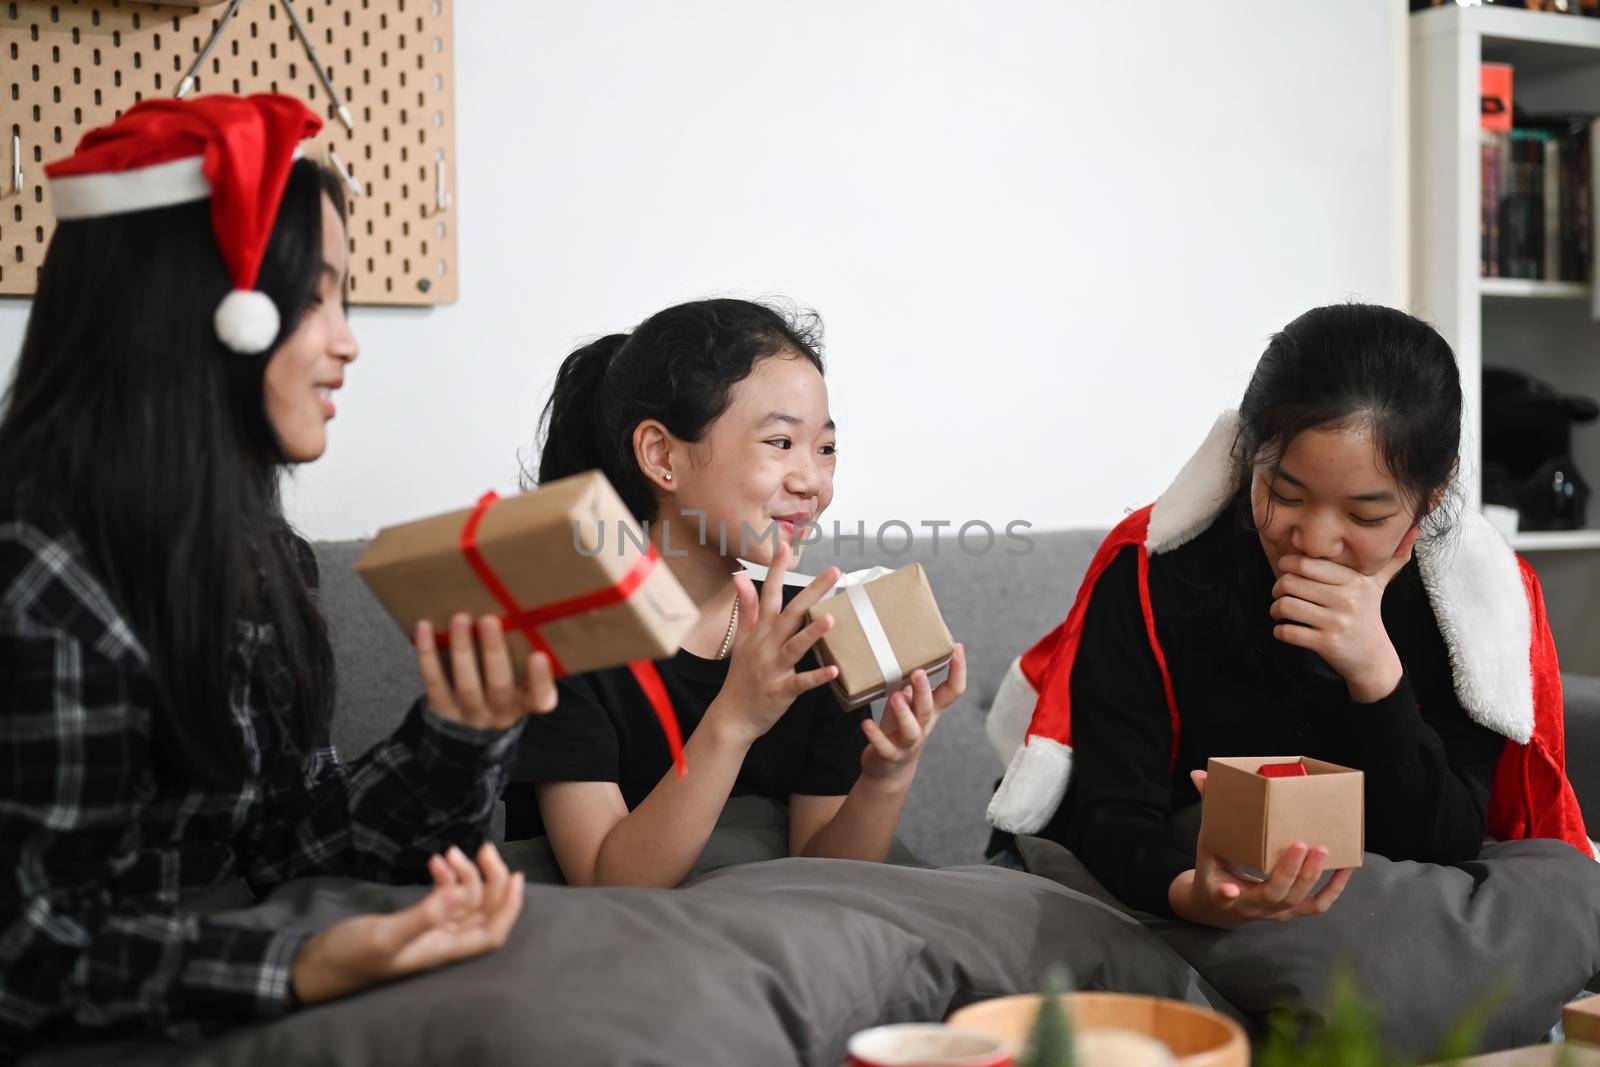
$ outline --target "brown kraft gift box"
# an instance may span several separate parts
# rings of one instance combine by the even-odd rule
[[[921,564],[912,564],[860,583],[887,638],[905,680],[918,668],[932,673],[949,664],[955,643],[940,613]],[[833,628],[819,640],[816,649],[820,663],[840,668],[831,688],[846,711],[857,708],[885,695],[885,679],[851,598],[842,588],[838,588],[808,611],[808,623],[830,614],[835,618]],[[841,582],[851,581],[848,574]]]
[[[1325,847],[1330,852],[1325,867],[1330,870],[1361,866],[1364,843],[1364,774],[1360,771],[1305,757],[1281,756],[1273,757],[1211,757],[1203,797],[1200,845],[1215,855],[1259,872],[1270,872],[1294,842]],[[1264,777],[1257,772],[1262,765],[1302,762],[1307,773],[1298,777]]]
[[[474,538],[479,556],[522,612],[529,612],[602,593],[647,567],[641,582],[621,600],[535,625],[563,673],[572,674],[673,655],[699,612],[663,561],[647,564],[641,528],[607,480],[597,472],[585,472],[491,504],[482,514]],[[463,531],[477,509],[469,508],[380,530],[357,561],[356,570],[409,635],[419,620],[428,619],[438,634],[446,634],[453,614],[506,616],[507,610],[463,552]],[[508,625],[507,638],[519,684],[534,646],[525,634]]]

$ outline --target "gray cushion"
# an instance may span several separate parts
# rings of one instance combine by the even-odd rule
[[[91,1062],[207,1067],[318,1063],[406,1065],[469,1064],[484,1067],[553,1063],[580,1065],[668,1064],[838,1067],[852,1032],[885,1022],[936,1020],[973,1000],[1034,989],[1044,967],[1066,962],[1082,987],[1148,993],[1223,1007],[1216,996],[1175,953],[1133,921],[1065,887],[1019,872],[984,866],[942,871],[843,861],[784,859],[721,869],[679,890],[530,888],[511,941],[494,953],[183,1048],[151,1040],[62,1047],[29,1059],[30,1067]],[[354,913],[391,910],[415,900],[421,890],[326,880],[294,882],[262,905],[222,917],[239,925],[320,927]]]
[[[1391,861],[1369,853],[1329,913],[1282,923],[1260,922],[1227,932],[1128,911],[1161,937],[1233,1004],[1256,1018],[1281,1005],[1310,1018],[1326,1018],[1331,977],[1346,966],[1364,997],[1380,1010],[1386,1041],[1398,1053],[1423,1059],[1437,1053],[1448,1031],[1470,1011],[1480,1020],[1485,1051],[1536,1043],[1560,1018],[1561,1008],[1600,972],[1600,865],[1561,842],[1538,840],[1489,845],[1477,860],[1454,867]],[[1044,838],[1022,837],[1018,841],[1029,870],[1124,910],[1071,852]]]

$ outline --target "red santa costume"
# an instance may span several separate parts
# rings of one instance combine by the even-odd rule
[[[1479,513],[1467,509],[1450,537],[1419,541],[1414,552],[1422,582],[1448,651],[1455,694],[1472,720],[1506,738],[1493,779],[1486,829],[1496,839],[1555,838],[1596,856],[1565,770],[1562,690],[1556,654],[1538,581],[1532,569]],[[1239,491],[1232,451],[1238,428],[1237,413],[1229,411],[1216,422],[1202,446],[1154,504],[1134,512],[1113,529],[1094,556],[1067,619],[1012,663],[988,717],[987,733],[1008,770],[987,811],[994,827],[1012,833],[1039,833],[1061,805],[1072,769],[1071,676],[1091,595],[1099,578],[1125,548],[1136,545],[1139,593],[1149,645],[1161,677],[1172,728],[1172,758],[1176,760],[1183,716],[1158,636],[1149,591],[1149,558],[1182,546],[1206,530]]]

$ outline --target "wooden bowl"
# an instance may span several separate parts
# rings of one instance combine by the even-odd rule
[[[1101,992],[1081,992],[1066,995],[1073,1024],[1079,1030],[1123,1028],[1153,1037],[1167,1047],[1183,1067],[1250,1067],[1249,1043],[1241,1027],[1233,1020],[1213,1011],[1178,1001],[1147,996]],[[1037,1014],[1041,999],[1038,994],[1026,994],[981,1001],[956,1011],[946,1022],[952,1027],[986,1033],[1010,1045],[1019,1055],[1025,1046],[1027,1034]]]

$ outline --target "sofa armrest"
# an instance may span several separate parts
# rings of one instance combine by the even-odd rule
[[[1600,677],[1568,673],[1562,676],[1565,710],[1566,769],[1581,807],[1590,836],[1600,838]]]

